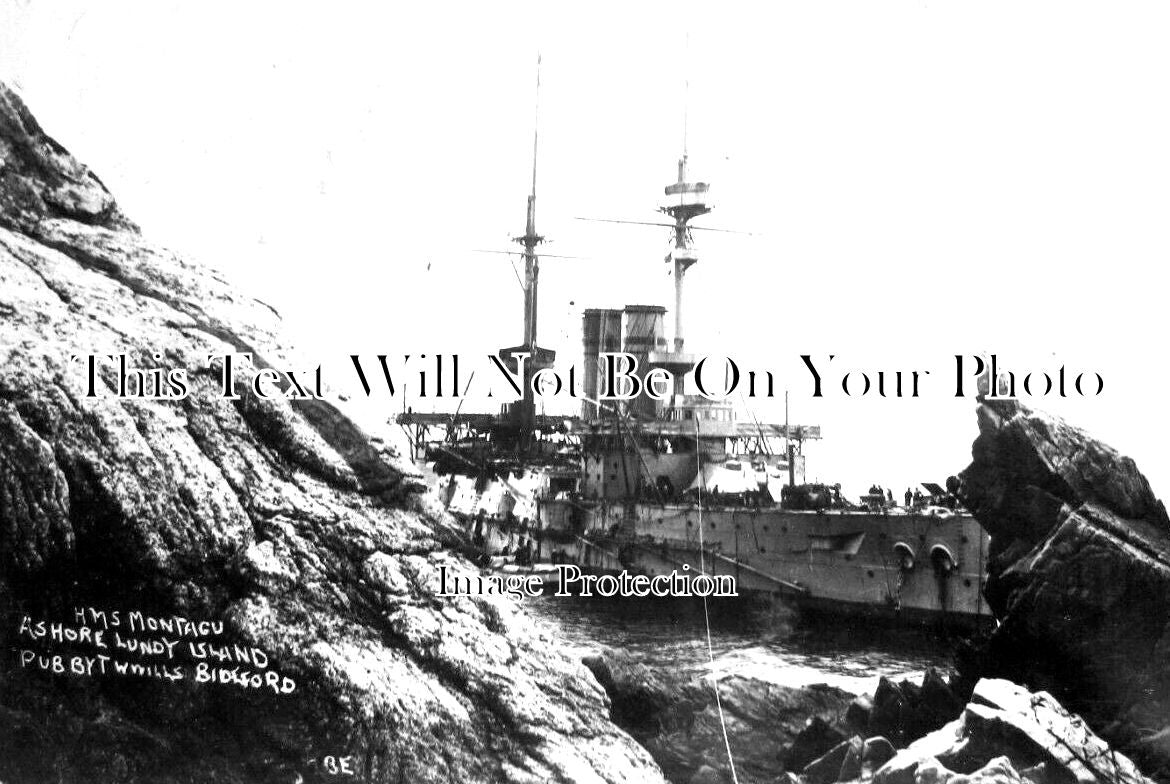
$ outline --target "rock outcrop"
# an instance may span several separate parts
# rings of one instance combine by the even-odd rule
[[[714,684],[709,678],[701,681],[706,699],[690,716],[688,726],[673,728],[644,742],[654,758],[673,781],[688,782],[704,764],[719,772],[728,780],[727,750],[729,746],[740,784],[771,781],[782,769],[789,749],[810,717],[819,718],[829,723],[838,723],[852,695],[827,685],[791,687],[733,675],[719,678],[719,703],[715,701]],[[727,735],[722,734],[725,722]]]
[[[0,781],[287,782],[329,779],[343,763],[370,782],[654,782],[662,776],[646,752],[610,721],[607,695],[581,663],[569,660],[509,600],[436,597],[439,568],[470,574],[468,563],[443,548],[454,532],[418,498],[412,469],[333,404],[322,400],[220,399],[207,355],[250,351],[255,366],[294,367],[271,308],[241,295],[207,270],[145,241],[100,181],[43,132],[16,94],[0,85],[0,649]],[[115,635],[158,639],[158,629],[108,628],[114,614],[224,623],[216,642],[239,646],[226,666],[278,673],[296,688],[195,681],[196,648],[172,663],[184,676],[145,675],[70,669],[75,656],[101,652],[35,632],[39,620],[106,628],[110,649]],[[190,385],[186,396],[171,398],[114,397],[118,371],[104,362],[98,398],[85,396],[82,371],[71,355],[125,355],[130,366],[183,368]]]
[[[619,652],[611,651],[584,660],[612,699],[614,720],[637,738],[648,749],[669,779],[680,784],[705,781],[731,781],[727,753],[729,745],[740,783],[770,782],[783,771],[793,745],[811,721],[830,727],[840,725],[854,695],[826,685],[788,687],[736,675],[719,678],[719,703],[715,697],[715,682],[709,678],[692,679],[687,675],[650,668]],[[727,740],[723,734],[723,721],[727,728]]]
[[[1003,679],[983,679],[975,685],[970,700],[951,721],[921,737],[898,752],[884,736],[854,736],[838,744],[798,772],[785,774],[785,784],[844,784],[848,782],[871,782],[875,784],[971,784],[977,782],[1048,784],[1150,784],[1130,759],[1112,749],[1079,717],[1068,712],[1050,694],[1033,692]]]
[[[873,777],[874,784],[940,784],[979,781],[1015,782],[1022,779],[1035,784],[1149,784],[1131,760],[1113,750],[1089,729],[1082,719],[1066,711],[1050,694],[1031,692],[1006,680],[988,679],[977,683],[970,701],[958,719],[916,741],[879,768]],[[848,772],[840,780],[856,780]]]
[[[1170,522],[1165,509],[1133,461],[1070,425],[1012,402],[985,400],[978,410],[980,434],[973,447],[973,462],[961,475],[960,497],[991,535],[986,596],[999,624],[987,641],[972,648],[961,667],[970,680],[983,676],[1003,677],[1049,692],[1069,708],[1083,715],[1106,739],[1133,755],[1146,771],[1165,781],[1170,776],[1170,655]]]

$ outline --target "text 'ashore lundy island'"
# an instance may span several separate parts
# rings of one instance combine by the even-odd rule
[[[879,369],[858,367],[833,354],[799,356],[800,376],[810,396],[917,398],[930,394],[969,397],[982,392],[991,398],[1046,397],[1095,397],[1104,391],[1103,375],[1091,369],[1067,369],[1063,363],[1039,368],[1006,367],[996,355],[955,355],[934,369]],[[348,355],[347,371],[329,379],[330,388],[370,397],[408,395],[413,399],[449,399],[473,396],[500,397],[510,402],[523,397],[526,382],[536,398],[584,398],[577,366],[529,368],[530,353],[516,351],[506,357],[488,354],[480,364],[486,373],[467,372],[470,362],[456,354]],[[213,375],[220,398],[234,400],[247,391],[264,398],[326,399],[324,367],[280,368],[267,365],[248,352],[204,355],[194,364]],[[85,396],[148,399],[184,399],[191,391],[186,366],[135,366],[125,353],[72,355]],[[752,398],[772,398],[785,393],[773,370],[745,367],[731,357],[704,356],[683,376],[700,396],[721,401],[734,395]],[[599,353],[598,400],[629,400],[643,395],[666,402],[673,393],[675,376],[668,368],[642,365],[634,355],[622,352]],[[164,354],[155,352],[154,361],[161,364]]]

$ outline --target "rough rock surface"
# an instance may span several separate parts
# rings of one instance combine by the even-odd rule
[[[1089,729],[1083,719],[1066,711],[1050,694],[1031,692],[1004,679],[984,679],[976,683],[970,700],[953,721],[918,739],[899,752],[888,740],[877,735],[864,740],[858,735],[845,740],[805,767],[799,774],[785,774],[784,784],[843,784],[847,782],[871,782],[875,784],[972,784],[976,782],[1007,784],[1024,781],[1034,784],[1150,784],[1130,759],[1115,751]]]
[[[1151,775],[1170,781],[1170,644],[1170,525],[1166,511],[1133,461],[1070,425],[1012,402],[985,400],[978,410],[980,434],[973,446],[973,463],[962,473],[961,498],[992,536],[986,596],[1000,624],[988,640],[963,661],[963,671],[971,678],[999,675],[1048,692],[1085,718],[1111,742],[1134,756]]]
[[[786,770],[801,770],[827,752],[848,740],[843,732],[818,715],[807,720],[804,728],[797,734],[788,750],[785,760]]]
[[[677,781],[688,781],[681,773],[693,770],[705,763],[726,775],[728,770],[726,745],[730,746],[740,784],[771,781],[784,767],[784,759],[790,746],[810,716],[817,716],[835,723],[839,722],[852,696],[838,689],[824,685],[788,687],[735,675],[721,678],[718,683],[720,702],[727,730],[727,741],[723,736],[719,707],[714,698],[714,683],[707,678],[701,682],[707,697],[701,708],[693,713],[688,727],[677,728],[646,741],[645,745],[668,776]]]
[[[1049,693],[1033,693],[1004,679],[981,679],[961,717],[910,745],[887,762],[872,776],[875,784],[958,784],[969,780],[1011,782],[1024,779],[1037,784],[1144,784],[1148,781],[1130,759],[1112,749],[1089,729],[1080,717],[1070,714]],[[856,780],[851,775],[840,780]]]
[[[787,687],[736,675],[720,677],[718,684],[720,703],[716,704],[714,682],[709,678],[692,679],[690,675],[650,668],[617,651],[587,658],[586,662],[612,699],[614,720],[643,743],[671,781],[683,783],[706,780],[731,781],[726,748],[731,749],[740,783],[772,782],[783,770],[793,744],[812,719],[827,725],[840,725],[854,695],[826,685]],[[721,705],[728,735],[725,743],[719,711]]]
[[[285,782],[326,779],[323,758],[349,756],[366,782],[653,782],[662,776],[646,752],[609,720],[607,695],[580,663],[569,660],[507,600],[436,598],[438,566],[465,572],[467,562],[444,551],[445,523],[416,497],[411,470],[330,402],[218,398],[206,355],[251,350],[258,366],[296,367],[278,340],[279,319],[269,307],[241,296],[212,273],[145,241],[98,179],[45,134],[14,93],[0,85],[0,647],[0,781]],[[185,679],[82,677],[23,668],[14,650],[47,647],[17,633],[24,616],[69,621],[80,606],[225,621],[225,640],[265,651],[270,667],[296,680],[296,690],[286,695]],[[184,399],[87,398],[71,354],[125,354],[135,367],[186,367],[191,389]],[[107,367],[101,382],[110,387],[118,381]]]

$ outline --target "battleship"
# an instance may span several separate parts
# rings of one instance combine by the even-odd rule
[[[822,436],[819,425],[762,422],[725,402],[687,391],[698,358],[686,352],[684,312],[686,274],[699,260],[692,231],[719,230],[690,223],[712,211],[708,183],[689,180],[685,142],[675,181],[666,186],[659,210],[669,220],[628,222],[668,228],[672,239],[666,260],[673,276],[673,336],[666,340],[667,307],[657,304],[585,309],[582,326],[583,409],[574,417],[537,414],[530,377],[555,363],[556,352],[537,343],[539,248],[545,238],[536,231],[536,140],[534,133],[532,190],[527,199],[526,233],[515,238],[524,262],[523,342],[499,351],[502,362],[525,353],[523,397],[494,413],[403,413],[396,418],[409,437],[413,457],[434,471],[435,490],[444,506],[464,525],[486,568],[505,574],[551,575],[564,564],[586,573],[660,575],[680,572],[733,577],[739,594],[778,600],[806,612],[865,616],[889,621],[974,627],[992,620],[981,591],[990,540],[976,520],[957,503],[954,484],[927,483],[895,500],[892,491],[875,486],[856,503],[843,498],[839,486],[809,482],[803,445]],[[665,368],[673,380],[669,393],[613,402],[599,400],[599,378],[605,358],[620,353],[635,358],[641,375]]]

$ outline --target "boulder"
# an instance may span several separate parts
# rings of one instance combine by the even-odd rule
[[[893,746],[887,739],[879,737],[863,740],[858,736],[853,736],[832,748],[821,757],[808,764],[801,772],[801,777],[809,784],[831,784],[835,782],[866,781],[872,779],[877,771],[896,755],[896,751]]]
[[[888,739],[881,737],[874,737],[866,740],[863,748],[861,760],[861,779],[867,780],[873,777],[879,769],[895,756],[897,752],[893,745]]]
[[[930,760],[918,767],[914,784],[1020,784],[1021,776],[1006,757],[997,757],[973,773],[967,774],[959,774],[945,768],[936,760]]]
[[[985,642],[970,649],[960,665],[969,683],[983,676],[1002,676],[1048,692],[1084,716],[1112,742],[1133,753],[1149,771],[1170,779],[1170,761],[1165,744],[1153,740],[1170,725],[1170,525],[1166,512],[1134,461],[1060,419],[1030,410],[1015,401],[984,400],[977,411],[980,433],[972,448],[973,463],[961,474],[960,498],[992,536],[985,593],[999,625]]]
[[[302,364],[280,339],[280,319],[270,307],[242,295],[209,270],[146,241],[96,176],[44,133],[15,93],[0,85],[0,648],[0,780],[7,782],[287,782],[324,779],[348,766],[370,782],[577,782],[662,781],[647,752],[610,721],[608,696],[580,662],[571,660],[513,601],[490,596],[438,597],[439,571],[471,577],[471,565],[448,550],[460,533],[418,494],[421,484],[385,421],[368,423],[334,400],[259,398],[242,383],[240,399],[223,399],[207,356],[247,351],[256,367],[297,368]],[[39,622],[100,626],[133,614],[155,621],[223,624],[213,643],[244,652],[262,685],[241,684],[238,657],[212,680],[196,678],[198,648],[169,665],[104,674],[68,666],[95,646],[72,648],[34,632]],[[187,394],[136,394],[157,367],[185,372]],[[82,363],[69,358],[92,353],[127,358],[128,395],[114,395],[122,373],[112,360],[100,360],[92,398]],[[272,673],[282,689],[270,689],[262,678]]]
[[[610,698],[612,720],[640,741],[677,730],[689,731],[694,721],[694,714],[703,709],[711,697],[711,692],[700,683],[680,673],[649,667],[623,651],[610,649],[583,657],[582,661],[594,676]]]
[[[922,784],[954,782],[958,777],[1015,781],[1023,775],[1036,784],[1108,784],[1147,784],[1148,780],[1128,757],[1112,749],[1090,729],[1080,717],[1069,713],[1048,693],[1035,693],[1003,679],[981,679],[960,718],[913,743],[880,768],[874,776],[874,784]]]
[[[866,742],[856,736],[850,740],[848,749],[837,776],[837,781],[853,781],[863,779],[863,760]]]
[[[832,784],[839,781],[848,781],[858,778],[860,773],[860,755],[864,748],[864,742],[858,735],[840,743],[821,757],[808,764],[801,772],[802,777],[810,784]]]
[[[848,739],[846,735],[820,716],[813,716],[807,722],[805,726],[794,739],[785,761],[788,770],[801,770],[807,765]]]

